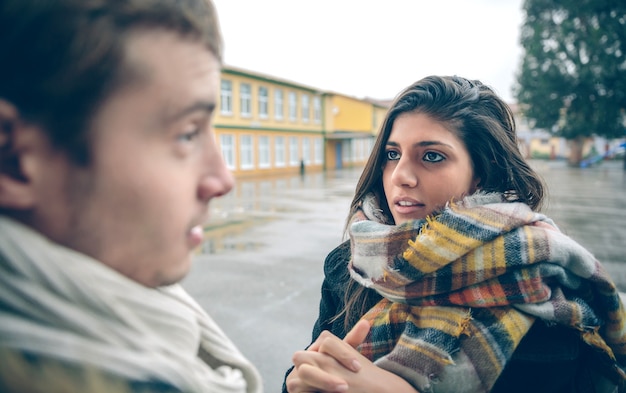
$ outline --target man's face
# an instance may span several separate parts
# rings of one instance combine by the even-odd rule
[[[91,256],[132,279],[150,287],[174,283],[183,278],[190,268],[191,252],[202,241],[202,226],[207,218],[208,203],[212,198],[226,193],[233,187],[233,178],[226,168],[214,138],[211,122],[220,75],[220,66],[215,56],[199,43],[181,38],[177,34],[161,31],[145,31],[132,35],[127,46],[127,63],[133,65],[144,80],[136,85],[123,86],[102,105],[93,122],[92,160],[87,169],[70,164],[51,166],[55,183],[46,191],[51,199],[47,209],[57,209],[52,213],[47,214],[43,232],[59,243]]]

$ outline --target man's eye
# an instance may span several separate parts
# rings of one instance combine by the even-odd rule
[[[445,158],[444,156],[438,153],[434,152],[428,152],[424,154],[423,160],[429,162],[439,162],[444,160]]]
[[[396,151],[391,150],[386,152],[386,159],[390,161],[397,160],[400,158],[400,154]]]
[[[196,128],[192,130],[179,135],[177,140],[184,142],[190,142],[194,140],[198,137],[200,133],[200,128]]]

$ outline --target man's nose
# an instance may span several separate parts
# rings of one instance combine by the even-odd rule
[[[212,136],[208,142],[209,145],[206,151],[206,157],[203,163],[203,172],[198,191],[200,199],[207,201],[214,197],[218,197],[227,194],[234,186],[234,178],[231,172],[226,165],[219,147]]]

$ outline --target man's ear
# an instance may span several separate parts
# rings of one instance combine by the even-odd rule
[[[27,125],[21,118],[19,112],[15,106],[9,102],[0,98],[0,209],[15,210],[26,210],[34,206],[34,196],[32,184],[28,173],[24,169],[25,157],[31,149],[28,145],[28,140],[32,140],[28,134],[32,134],[33,125]]]

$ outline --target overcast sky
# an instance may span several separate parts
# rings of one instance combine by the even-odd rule
[[[357,97],[392,98],[404,87],[425,76],[433,74],[448,75],[454,74],[482,81],[491,86],[508,102],[512,101],[511,89],[521,60],[522,51],[519,45],[519,31],[523,21],[522,0],[215,0],[225,41],[225,64],[274,76],[318,88]]]

